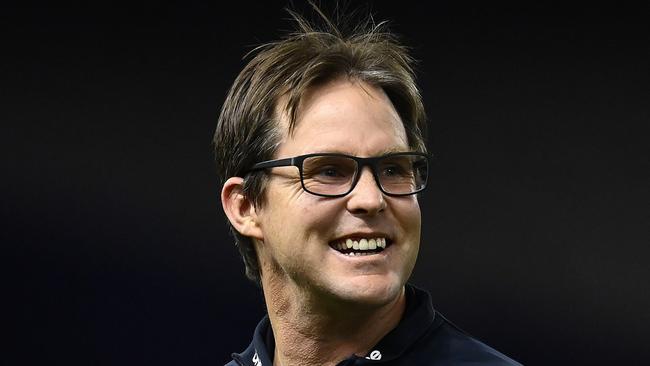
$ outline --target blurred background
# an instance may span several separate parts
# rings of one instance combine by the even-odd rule
[[[5,3],[0,10],[0,60],[2,191],[3,326],[10,339],[2,364],[133,365],[223,365],[232,351],[243,351],[264,311],[260,290],[244,278],[241,260],[224,223],[210,141],[225,93],[245,62],[241,57],[256,45],[273,40],[291,28],[284,1],[245,2],[93,2],[87,5],[69,4]],[[429,148],[436,157],[430,188],[422,197],[423,235],[420,257],[411,281],[433,293],[434,307],[472,335],[527,365],[643,365],[650,356],[649,339],[650,148],[648,144],[650,37],[648,5],[534,2],[515,3],[431,1],[368,2],[377,20],[388,19],[419,61],[417,73],[429,116]],[[304,2],[294,1],[297,9],[306,9]]]

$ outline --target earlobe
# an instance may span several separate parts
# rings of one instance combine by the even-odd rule
[[[230,177],[224,184],[221,194],[222,207],[232,226],[242,235],[258,239],[263,240],[262,231],[259,222],[255,206],[251,200],[243,194],[243,178],[239,177]]]

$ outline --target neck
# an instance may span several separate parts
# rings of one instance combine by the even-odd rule
[[[324,366],[335,365],[351,355],[364,356],[389,332],[399,323],[405,308],[405,294],[403,289],[398,297],[386,304],[379,305],[360,304],[314,295],[309,291],[290,286],[262,282],[267,308],[275,339],[274,366],[302,366],[315,365]]]

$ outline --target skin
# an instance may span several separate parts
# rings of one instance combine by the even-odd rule
[[[405,307],[404,286],[413,269],[419,248],[421,217],[417,196],[393,197],[384,195],[379,189],[368,166],[364,168],[357,186],[346,197],[324,198],[305,192],[301,187],[298,169],[294,167],[274,168],[267,186],[264,206],[255,208],[241,193],[242,178],[230,178],[223,187],[222,198],[224,209],[234,227],[244,235],[254,238],[260,264],[263,290],[276,342],[274,365],[334,365],[352,354],[365,356],[378,341],[398,324]],[[282,158],[317,152],[334,152],[363,157],[376,156],[395,151],[410,151],[402,122],[392,103],[381,89],[359,81],[340,79],[310,91],[304,97],[299,108],[296,129],[289,135],[286,115],[278,113],[285,135],[275,157]],[[371,238],[381,236],[389,237],[393,244],[381,253],[358,257],[346,256],[331,248],[329,243],[351,235]]]

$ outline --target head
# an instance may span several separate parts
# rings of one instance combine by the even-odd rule
[[[336,198],[317,197],[301,190],[296,167],[287,167],[249,172],[253,165],[263,161],[315,152],[341,152],[366,158],[390,151],[410,151],[425,152],[425,113],[412,68],[413,62],[407,50],[387,28],[385,23],[377,24],[368,19],[348,33],[343,33],[323,15],[325,26],[317,28],[293,12],[297,30],[282,39],[256,48],[252,58],[237,77],[223,105],[214,138],[217,167],[223,183],[231,188],[222,192],[222,201],[241,200],[238,210],[245,211],[245,219],[229,217],[229,222],[250,279],[258,283],[264,267],[259,260],[274,262],[274,256],[283,256],[299,247],[287,247],[285,251],[274,251],[271,246],[281,247],[283,241],[332,241],[344,236],[361,237],[363,232],[379,232],[413,242],[404,254],[407,270],[401,276],[410,274],[419,242],[420,219],[416,196],[400,197],[386,197],[375,187],[368,186],[369,171],[362,174],[356,188],[348,196]],[[369,188],[372,203],[354,205],[365,200],[361,187]],[[354,270],[371,270],[371,265],[358,265]],[[297,275],[301,268],[283,269]],[[350,141],[358,145],[353,148],[345,147]],[[288,233],[283,223],[296,230]],[[226,213],[233,208],[224,203]],[[319,255],[319,248],[310,254]],[[266,263],[272,267],[279,263]]]

